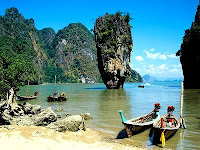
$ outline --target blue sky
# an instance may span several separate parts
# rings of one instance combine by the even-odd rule
[[[195,15],[199,1],[200,0],[122,0],[103,0],[99,1],[87,0],[79,0],[75,1],[69,0],[0,0],[0,16],[4,15],[6,9],[12,7],[16,7],[19,11],[26,19],[33,18],[35,21],[35,25],[37,29],[42,29],[48,27],[54,28],[56,32],[71,23],[83,23],[89,30],[94,28],[95,19],[107,13],[115,13],[118,11],[125,12],[129,12],[133,19],[130,23],[132,27],[133,46],[133,50],[131,54],[131,62],[130,64],[131,68],[137,70],[142,75],[149,74],[160,79],[173,78],[182,78],[182,71],[179,58],[174,55],[180,48],[184,34],[184,30],[190,28],[191,24],[194,20]]]

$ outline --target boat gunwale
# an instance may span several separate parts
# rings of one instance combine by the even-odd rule
[[[27,100],[36,99],[38,97],[36,96],[23,96],[17,95],[17,97],[18,101]]]
[[[153,124],[155,121],[159,120],[160,116],[160,113],[158,112],[155,113],[158,115],[155,119],[151,120],[153,121],[149,121],[142,123],[136,123],[131,121],[135,120],[139,120],[139,119],[144,117],[145,115],[132,119],[128,120],[125,122],[123,122],[124,124],[138,126],[144,126]]]
[[[175,119],[176,120],[178,124],[177,123],[176,127],[171,128],[173,127],[165,127],[161,128],[161,127],[157,125],[159,120],[162,118],[166,118],[168,114],[165,115],[161,117],[153,123],[153,128],[163,130],[178,130],[176,129],[180,128],[180,122],[173,114],[173,119]]]

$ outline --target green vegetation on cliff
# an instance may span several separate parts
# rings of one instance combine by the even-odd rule
[[[96,46],[97,47],[98,67],[99,68],[102,78],[102,79],[107,88],[122,88],[126,77],[130,76],[131,72],[130,71],[130,65],[129,67],[131,53],[133,44],[132,39],[130,27],[131,27],[129,23],[130,19],[129,13],[122,15],[123,14],[119,12],[115,14],[116,15],[106,13],[105,15],[100,17],[96,19],[95,24],[94,30]]]
[[[32,83],[43,82],[54,82],[54,77],[56,73],[60,82],[82,82],[81,78],[82,79],[86,79],[86,82],[98,82],[100,79],[100,75],[97,66],[96,49],[94,40],[94,36],[85,26],[80,23],[73,23],[61,30],[56,34],[52,28],[46,28],[41,30],[37,30],[34,25],[34,19],[25,19],[22,14],[20,14],[16,8],[11,8],[6,10],[5,16],[0,16],[0,45],[1,51],[5,50],[4,51],[10,54],[14,53],[4,48],[6,44],[8,48],[17,53],[21,53],[20,57],[27,60],[35,71],[34,74],[27,74],[28,79],[23,77],[24,81],[31,80]],[[24,63],[25,66],[27,63]]]
[[[143,82],[143,78],[142,77],[139,73],[134,70],[131,70],[131,74],[126,80],[126,82]]]
[[[25,19],[22,14],[20,14],[16,8],[11,8],[6,10],[5,16],[0,16],[0,88],[1,86],[0,95],[5,95],[5,93],[9,88],[14,87],[17,89],[22,85],[29,80],[33,84],[42,83],[44,82],[53,83],[55,74],[56,74],[59,82],[68,82],[72,83],[83,82],[89,83],[98,82],[102,82],[97,66],[97,51],[94,39],[94,35],[83,25],[80,23],[73,23],[55,33],[55,31],[51,28],[45,28],[41,30],[36,30],[33,19]]]
[[[15,88],[16,91],[20,86],[24,85],[24,81],[27,80],[31,80],[30,75],[31,73],[33,78],[35,73],[33,69],[33,65],[30,61],[30,57],[31,58],[28,53],[29,52],[25,52],[27,45],[26,43],[22,43],[20,40],[6,36],[0,36],[0,88],[0,96],[2,95],[4,98],[11,87]]]
[[[102,43],[103,46],[107,48],[104,49],[104,54],[107,55],[115,55],[115,48],[118,47],[118,44],[125,43],[130,45],[128,46],[132,51],[132,39],[130,35],[126,33],[128,32],[126,31],[130,31],[131,25],[130,27],[129,21],[131,20],[129,12],[124,15],[122,15],[122,12],[117,12],[115,15],[111,14],[110,15],[106,13],[106,14],[102,19],[102,23],[98,22],[99,23],[103,25],[97,29],[94,29],[96,37],[96,41],[98,38],[98,43]],[[117,38],[121,38],[119,42]],[[115,23],[118,22],[118,25]],[[120,28],[117,27],[121,26],[121,28]],[[124,28],[124,30],[123,32],[123,30],[122,28]],[[124,27],[126,27],[125,29]]]
[[[51,72],[49,71],[52,70],[53,63],[57,66],[54,70],[56,69],[60,71],[60,77],[58,76],[62,82],[68,82],[72,83],[83,82],[95,82],[99,82],[100,79],[100,75],[98,71],[97,64],[96,49],[94,39],[94,35],[91,34],[91,33],[85,26],[80,23],[72,23],[63,29],[58,31],[53,42],[53,49],[55,52],[55,56],[53,57],[54,61],[52,64],[49,64],[50,68],[49,66],[47,72]],[[55,74],[51,73],[47,76],[46,81],[49,82],[53,79]]]

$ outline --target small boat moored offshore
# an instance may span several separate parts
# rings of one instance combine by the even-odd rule
[[[151,129],[150,134],[149,136],[153,144],[162,144],[163,148],[165,145],[165,140],[166,140],[173,136],[180,127],[180,123],[179,120],[171,113],[173,112],[175,108],[172,106],[168,106],[167,113],[167,114],[156,121],[154,122],[152,130]]]
[[[129,120],[127,120],[124,118],[122,110],[119,110],[120,115],[122,120],[123,125],[124,124],[126,132],[129,138],[130,137],[134,135],[144,131],[149,128],[152,127],[154,122],[160,118],[159,112],[160,106],[160,104],[158,103],[155,104],[155,109],[153,111],[146,115],[136,118]]]
[[[49,95],[47,98],[48,102],[57,101],[66,101],[67,100],[67,96],[66,96],[65,92],[63,92],[58,96],[57,97],[56,86],[56,74],[55,76],[55,93],[54,91],[53,96]]]
[[[144,88],[146,86],[150,86],[152,84],[148,83],[143,84],[139,85],[138,84],[138,88]]]
[[[30,96],[23,96],[17,95],[18,100],[28,100],[37,98],[38,91],[35,91],[34,95]]]
[[[20,100],[29,100],[37,98],[38,91],[35,91],[34,95],[30,96],[29,93],[30,89],[29,80],[28,82],[27,89],[26,96],[24,96],[16,95],[19,101]]]
[[[144,88],[144,85],[138,85],[138,88]]]
[[[58,97],[56,92],[54,92],[53,96],[49,95],[47,98],[48,102],[57,101],[66,101],[67,99],[66,95],[63,91],[62,94],[59,96]]]

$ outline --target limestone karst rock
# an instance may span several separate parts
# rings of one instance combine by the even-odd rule
[[[128,13],[124,16],[120,13],[115,13],[117,14],[113,15],[106,14],[103,16],[96,19],[94,30],[96,46],[97,47],[98,67],[101,74],[102,79],[107,88],[112,89],[123,88],[123,86],[126,76],[130,76],[130,65],[129,67],[130,59],[130,54],[132,50],[132,46],[133,46],[130,27],[129,23],[130,19],[130,17]]]
[[[197,11],[195,16],[195,20],[192,24],[191,28],[187,30],[185,30],[185,34],[183,38],[183,42],[181,45],[181,49],[175,54],[179,56],[180,56],[180,61],[182,65],[182,67],[184,78],[184,88],[187,89],[199,89],[200,87],[200,78],[199,80],[200,74],[200,70],[199,72],[200,64],[200,6],[198,6]]]
[[[53,28],[45,28],[39,31],[35,26],[34,20],[32,18],[26,19],[16,8],[12,7],[12,8],[7,9],[5,15],[3,16],[0,15],[0,54],[6,51],[7,55],[17,56],[20,54],[22,58],[27,58],[27,61],[31,63],[32,66],[35,71],[33,74],[29,73],[30,79],[30,84],[49,83],[54,82],[55,73],[60,81],[60,82],[69,83],[75,83],[79,82],[86,83],[93,83],[100,82],[100,74],[97,65],[97,55],[95,43],[94,39],[94,35],[81,23],[71,23],[67,26],[60,30],[56,33]]]

